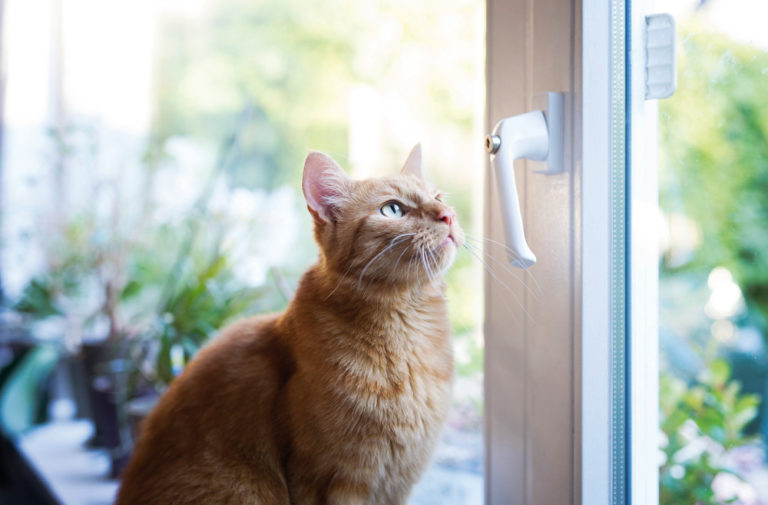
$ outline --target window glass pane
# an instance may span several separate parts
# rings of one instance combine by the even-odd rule
[[[2,277],[8,323],[27,335],[59,342],[67,357],[106,339],[114,349],[97,373],[117,399],[123,417],[133,397],[164,389],[219,327],[245,314],[283,310],[303,272],[317,255],[299,182],[303,160],[311,148],[329,153],[356,178],[396,174],[414,143],[422,142],[429,178],[443,190],[469,235],[481,236],[482,178],[478,139],[482,138],[484,63],[484,8],[481,0],[358,2],[347,0],[219,0],[169,0],[155,1],[53,0],[44,3],[6,0],[3,36],[6,74],[2,200]],[[448,303],[455,336],[456,377],[453,408],[431,469],[415,491],[411,503],[482,504],[482,275],[478,261],[462,250],[448,274]],[[71,417],[72,384],[55,390],[56,419]],[[122,438],[109,448],[117,466],[131,440]]]
[[[660,500],[662,504],[768,504],[768,466],[766,446],[768,434],[768,356],[765,339],[768,334],[768,94],[768,35],[763,22],[768,14],[768,3],[750,0],[680,1],[670,4],[678,24],[678,90],[673,97],[659,102],[661,239],[660,318],[661,370],[660,384],[661,436]]]

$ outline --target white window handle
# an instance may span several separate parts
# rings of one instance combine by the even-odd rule
[[[528,268],[536,262],[536,257],[527,244],[525,236],[519,200],[515,182],[514,161],[518,159],[528,159],[536,161],[547,161],[547,169],[537,173],[555,174],[563,172],[563,94],[549,92],[547,96],[547,104],[546,111],[538,110],[502,119],[496,125],[492,134],[486,137],[486,149],[490,154],[491,167],[495,175],[499,200],[502,207],[503,224],[507,243],[507,254],[511,265],[521,268]]]

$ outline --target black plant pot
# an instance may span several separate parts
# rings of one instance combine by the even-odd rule
[[[75,394],[76,398],[87,397],[87,402],[80,413],[92,420],[94,427],[94,434],[87,444],[93,447],[112,449],[120,445],[120,435],[117,405],[115,401],[115,395],[114,382],[105,372],[103,363],[108,359],[111,349],[103,343],[84,344],[81,350],[82,368],[82,379],[78,381],[80,391]]]
[[[130,459],[132,444],[131,428],[125,408],[127,394],[127,379],[131,369],[128,361],[119,357],[119,349],[104,343],[84,345],[81,353],[84,372],[84,385],[86,389],[88,417],[92,420],[94,427],[94,434],[89,442],[90,446],[108,449],[111,460],[110,477],[118,477]]]
[[[128,422],[132,439],[137,440],[140,434],[141,424],[158,402],[160,395],[154,391],[148,391],[141,395],[132,399],[128,402],[126,407]]]

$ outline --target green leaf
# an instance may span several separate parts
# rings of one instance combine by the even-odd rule
[[[33,278],[25,287],[19,300],[13,306],[14,310],[23,313],[28,314],[40,319],[62,314],[60,310],[55,306],[54,297],[55,295],[54,290],[48,281],[42,278]]]
[[[723,386],[727,382],[730,375],[730,366],[725,360],[717,359],[710,364],[709,371],[709,382],[714,386]]]

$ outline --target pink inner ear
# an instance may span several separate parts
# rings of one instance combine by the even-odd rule
[[[322,189],[318,183],[305,177],[303,184],[303,190],[307,203],[311,209],[318,213],[322,214],[321,197]]]
[[[320,152],[310,152],[305,161],[302,185],[303,190],[308,206],[327,222],[331,217],[330,208],[332,202],[338,198],[346,177],[343,171],[331,157]]]

